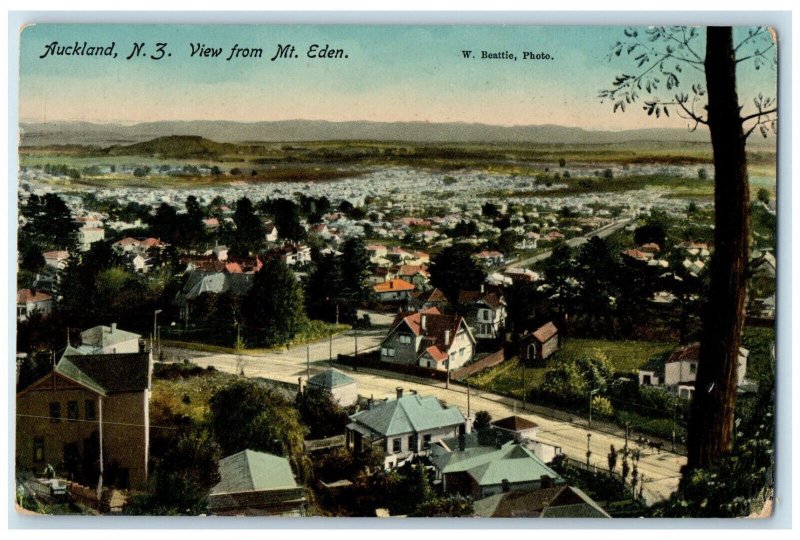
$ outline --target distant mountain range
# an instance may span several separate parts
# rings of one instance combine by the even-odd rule
[[[221,143],[348,140],[398,141],[424,143],[517,143],[548,144],[618,144],[656,141],[663,143],[709,143],[708,130],[689,131],[685,129],[658,128],[617,131],[592,131],[579,128],[550,125],[501,126],[475,123],[379,122],[359,121],[337,122],[310,120],[243,122],[225,121],[170,121],[141,123],[132,125],[71,122],[20,123],[20,141],[23,146],[64,145],[72,144],[106,146],[139,143],[162,137],[178,135],[203,137]],[[757,142],[761,138],[752,137],[750,143]]]

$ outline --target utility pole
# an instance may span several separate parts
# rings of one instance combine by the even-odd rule
[[[672,411],[672,452],[674,453],[675,452],[676,430],[676,410],[677,408],[675,404],[673,404]]]
[[[467,418],[470,418],[470,396],[471,394],[469,382],[469,378],[467,376],[466,380],[467,386],[467,403],[468,413]]]
[[[162,312],[161,308],[154,311],[153,330],[153,334],[151,342],[151,353],[155,353],[155,342],[157,331],[157,320],[158,314]]]
[[[310,346],[311,345],[307,344],[307,380],[311,379],[310,378]]]
[[[523,412],[526,408],[526,372],[525,374],[526,366],[526,362],[525,358],[521,358],[522,364],[522,404]]]
[[[591,428],[592,424],[592,398],[598,391],[598,389],[592,389],[589,393],[589,410],[588,427]]]
[[[588,471],[590,464],[590,460],[591,452],[590,447],[591,433],[587,433],[587,444],[586,461],[587,471]]]
[[[358,354],[358,327],[354,328],[355,344],[355,356],[359,355]]]
[[[332,333],[329,337],[329,361],[332,361],[332,345],[333,335]]]
[[[446,361],[446,389],[449,389],[450,375],[450,360],[449,355]]]

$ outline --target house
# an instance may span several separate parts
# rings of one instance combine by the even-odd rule
[[[423,291],[427,289],[430,277],[430,275],[427,269],[424,265],[410,265],[406,264],[399,267],[397,271],[397,277],[413,285],[418,290]]]
[[[219,271],[193,270],[189,275],[181,290],[177,295],[173,303],[179,307],[182,317],[187,325],[191,314],[193,305],[201,295],[208,293],[213,294],[230,293],[235,296],[243,297],[252,289],[254,273],[235,273]]]
[[[208,230],[215,230],[219,228],[220,224],[218,219],[214,217],[210,218],[204,219],[202,220],[204,227]]]
[[[265,223],[265,240],[268,242],[276,242],[279,238],[278,234],[278,230],[276,226],[272,223]]]
[[[115,322],[108,326],[100,325],[81,332],[81,344],[78,348],[74,349],[79,354],[87,354],[91,355],[102,354],[111,354],[138,353],[140,350],[140,343],[141,335],[118,329]]]
[[[479,517],[492,517],[509,518],[513,517],[538,518],[610,518],[609,514],[604,511],[601,507],[580,489],[566,485],[562,485],[527,491],[511,491],[490,496],[474,502],[474,516]]]
[[[267,256],[275,256],[279,258],[288,266],[292,266],[307,263],[311,261],[311,250],[309,247],[302,244],[297,244],[293,245],[286,245],[280,248],[271,251]]]
[[[498,266],[504,264],[504,256],[501,252],[497,251],[492,251],[484,250],[475,255],[476,259],[481,263],[487,266]]]
[[[419,310],[424,310],[436,307],[440,312],[449,306],[449,302],[441,289],[435,288],[427,292],[421,293],[416,299],[415,304]]]
[[[64,250],[55,250],[53,251],[47,251],[43,253],[44,260],[46,265],[56,270],[62,270],[66,268],[70,255],[68,251]]]
[[[420,366],[443,371],[455,369],[472,360],[475,350],[476,341],[463,317],[453,314],[442,314],[436,307],[418,312],[398,314],[389,332],[380,345],[380,357],[381,361],[399,364]]]
[[[403,302],[410,300],[410,293],[416,289],[414,285],[399,278],[395,278],[383,283],[379,283],[373,286],[373,294],[378,302]]]
[[[152,359],[149,353],[63,356],[51,372],[17,394],[16,447],[16,469],[41,472],[49,463],[69,474],[71,466],[82,470],[86,482],[105,484],[123,488],[146,489],[148,477],[149,437],[149,405],[151,389]]]
[[[639,386],[662,386],[667,390],[689,400],[693,396],[699,361],[700,343],[693,344],[676,348],[666,359],[660,358],[652,359],[639,370]],[[747,349],[740,347],[737,366],[737,386],[741,388],[749,384],[745,378],[749,353]]]
[[[339,406],[346,407],[353,405],[358,401],[358,388],[357,381],[339,370],[334,368],[330,368],[310,378],[307,383],[309,388],[318,388],[330,393],[333,399]]]
[[[526,332],[520,339],[520,357],[530,361],[544,361],[559,349],[558,333],[558,328],[551,322],[549,322],[529,334]]]
[[[506,302],[503,296],[493,292],[485,293],[482,285],[481,291],[460,291],[457,303],[466,314],[467,321],[477,339],[495,339],[499,337],[505,325],[507,315]]]
[[[287,516],[300,517],[304,515],[307,502],[305,488],[297,484],[287,458],[250,450],[245,450],[220,460],[218,465],[220,480],[211,490],[208,497],[208,510],[210,514],[233,516]]]
[[[45,316],[51,313],[53,308],[53,299],[52,295],[35,289],[21,289],[17,291],[16,301],[17,321],[26,321],[35,311]]]
[[[517,442],[522,442],[523,439],[534,439],[538,431],[538,424],[519,416],[515,415],[491,422],[491,428],[509,435]]]
[[[88,251],[93,243],[100,241],[104,239],[104,229],[101,227],[84,227],[79,229],[77,234],[78,244],[78,249],[82,251]]]
[[[228,255],[229,247],[222,245],[224,246],[216,245],[212,250],[212,255],[218,260],[223,262],[228,259]]]
[[[436,470],[437,479],[441,479],[444,493],[451,494],[457,493],[478,499],[509,491],[535,490],[565,483],[561,477],[526,447],[513,441],[501,445],[465,447],[462,441],[454,451],[438,445],[431,450],[431,460]]]
[[[456,437],[466,432],[466,421],[460,410],[454,406],[445,407],[435,396],[422,397],[415,392],[404,396],[402,388],[398,388],[396,399],[371,403],[369,408],[350,416],[351,421],[346,428],[346,445],[351,451],[360,452],[370,446],[385,453],[384,467],[389,468],[399,465],[420,454],[427,454],[432,445],[444,438]]]

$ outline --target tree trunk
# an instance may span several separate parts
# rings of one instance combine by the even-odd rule
[[[736,88],[736,62],[731,27],[708,27],[705,66],[708,95],[708,120],[713,150],[715,177],[715,215],[714,250],[711,261],[709,298],[704,314],[699,363],[689,429],[687,477],[692,470],[711,466],[732,449],[734,412],[736,396],[738,353],[743,324],[749,237],[748,231],[749,189],[744,137]]]

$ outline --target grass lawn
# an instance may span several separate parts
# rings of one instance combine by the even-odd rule
[[[564,362],[602,352],[607,356],[617,372],[630,372],[640,367],[653,357],[674,349],[675,345],[671,343],[639,341],[616,341],[572,338],[568,340],[561,349],[548,359],[544,367],[526,368],[525,383],[527,390],[541,385],[547,372]],[[522,368],[518,358],[514,357],[499,365],[470,378],[470,384],[487,391],[510,396],[522,399]]]
[[[234,375],[217,371],[205,373],[200,375],[168,380],[154,377],[151,404],[151,418],[161,418],[160,412],[168,410],[177,415],[185,415],[196,421],[200,421],[204,419],[209,410],[209,399],[219,390],[238,378]]]

